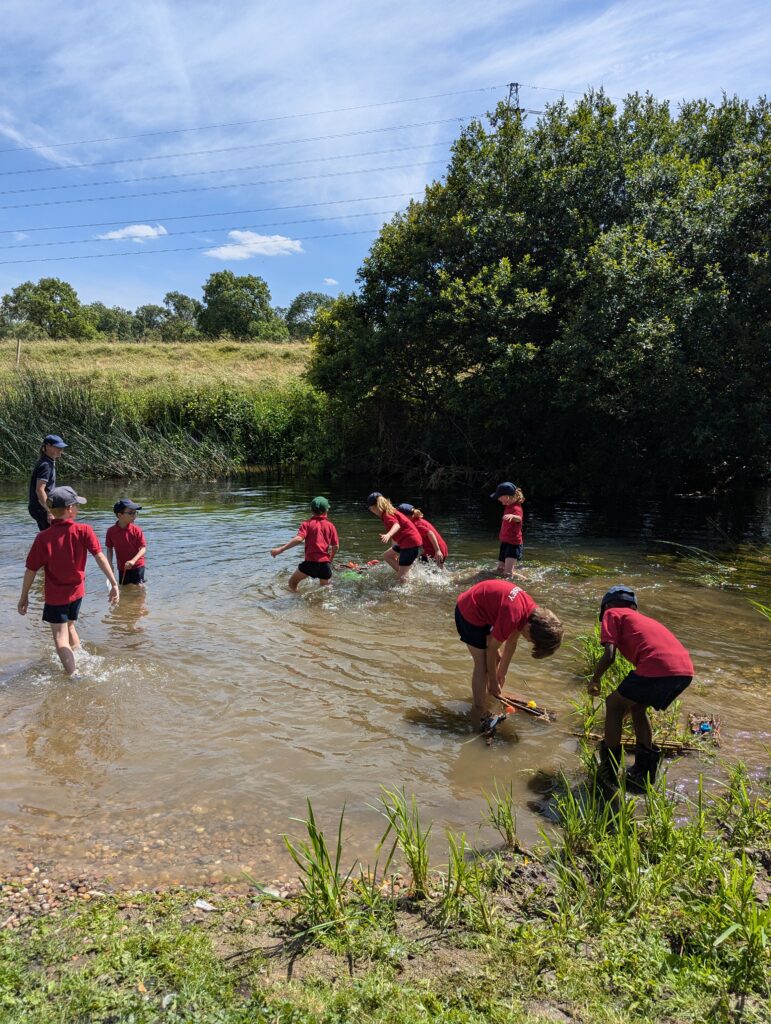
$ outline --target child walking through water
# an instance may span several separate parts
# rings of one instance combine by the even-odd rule
[[[403,582],[407,579],[411,567],[418,556],[422,542],[421,535],[414,523],[402,512],[395,508],[391,502],[379,492],[372,492],[367,499],[367,505],[370,512],[382,520],[387,531],[379,536],[383,543],[389,545],[394,542],[383,558],[396,572],[398,582]]]
[[[75,671],[75,657],[73,651],[80,647],[80,641],[75,627],[85,589],[85,570],[88,552],[92,554],[111,586],[109,597],[110,604],[117,604],[119,600],[119,589],[111,567],[101,548],[95,533],[89,525],[75,522],[79,505],[86,504],[86,499],[80,496],[69,486],[52,489],[48,497],[48,504],[53,518],[49,528],[39,533],[29,552],[18,607],[19,614],[26,615],[29,603],[28,596],[38,570],[44,567],[45,573],[43,620],[49,623],[57,653],[67,674],[72,675]]]
[[[497,567],[497,571],[512,577],[518,563],[522,559],[523,547],[523,514],[522,505],[525,499],[522,491],[512,482],[504,482],[498,485],[490,497],[498,500],[504,508],[499,536],[500,544]]]
[[[395,508],[410,518],[420,534],[423,553],[420,560],[426,561],[430,558],[442,566],[448,555],[448,546],[437,529],[425,519],[421,510],[408,503],[402,503]]]
[[[301,523],[295,537],[281,546],[271,549],[271,554],[274,558],[285,551],[304,542],[305,546],[305,559],[298,566],[288,581],[290,591],[297,592],[299,583],[308,578],[318,579],[321,586],[328,586],[332,577],[331,563],[339,548],[339,540],[336,528],[327,518],[330,505],[325,496],[316,496],[311,503],[312,517]]]

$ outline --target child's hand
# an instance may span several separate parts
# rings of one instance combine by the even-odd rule
[[[587,690],[588,694],[593,696],[597,696],[601,693],[600,682],[593,679],[588,683]]]
[[[441,552],[437,552],[434,557],[436,563],[441,566],[444,561],[444,557]]]
[[[136,558],[128,560],[124,563],[124,571],[133,569],[135,565]]]
[[[280,554],[282,549],[279,547],[270,550],[270,552],[271,556],[275,558],[276,557]]]
[[[506,521],[513,521],[515,520],[518,521],[520,517],[513,514],[507,514],[503,516],[503,520]]]
[[[23,616],[27,614],[28,608],[28,599],[29,598],[25,597],[20,599],[17,605],[17,609],[19,614]]]
[[[109,594],[108,599],[110,605],[118,605],[120,598],[120,592],[117,583],[111,586]]]
[[[389,535],[384,533],[380,535],[380,539],[382,543],[386,545],[390,544],[391,538]]]

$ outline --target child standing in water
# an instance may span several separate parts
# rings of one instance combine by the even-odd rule
[[[339,548],[339,540],[336,528],[327,518],[330,505],[325,496],[316,496],[311,503],[312,517],[300,524],[296,536],[282,546],[271,549],[271,554],[274,558],[285,551],[302,543],[305,543],[305,560],[299,564],[289,580],[288,587],[293,592],[297,592],[299,583],[308,578],[318,579],[321,586],[328,586],[332,577],[331,563]]]
[[[437,529],[426,520],[421,510],[408,503],[402,503],[395,508],[410,518],[420,534],[423,551],[422,560],[427,561],[430,557],[439,565],[443,564],[448,555],[448,546]]]
[[[49,623],[57,653],[67,674],[72,675],[75,671],[75,657],[73,651],[80,647],[80,641],[75,627],[85,589],[85,570],[88,552],[92,554],[111,585],[109,600],[111,605],[119,602],[119,589],[111,567],[101,548],[95,533],[89,525],[75,522],[79,505],[86,503],[86,499],[77,495],[70,486],[52,489],[48,497],[48,504],[52,514],[52,520],[49,528],[40,532],[28,553],[18,611],[23,617],[27,613],[29,592],[38,570],[44,567],[45,573],[43,620]]]
[[[625,774],[628,788],[644,791],[646,781],[654,782],[662,750],[654,744],[647,707],[664,710],[691,684],[693,673],[693,665],[688,651],[664,625],[638,612],[635,592],[629,587],[617,584],[602,597],[600,612],[601,633],[600,641],[604,648],[588,686],[589,695],[599,695],[602,677],[613,662],[618,651],[633,665],[633,669],[607,698],[604,738],[600,746],[600,781],[611,790],[617,787],[622,744],[622,725],[626,716],[631,715],[636,740],[635,762]]]
[[[117,522],[108,529],[105,540],[109,562],[113,565],[113,549],[116,555],[119,583],[144,586],[145,574],[145,556],[147,548],[144,533],[136,523],[136,514],[143,507],[127,498],[119,500],[113,507]]]
[[[555,614],[538,606],[524,590],[507,580],[487,580],[476,584],[458,596],[455,612],[456,627],[460,638],[467,646],[473,660],[472,685],[473,705],[478,710],[484,710],[488,693],[495,697],[500,696],[508,669],[520,636],[533,645],[532,657],[537,658],[549,657],[560,647],[563,634],[563,626]]]
[[[411,566],[418,556],[422,542],[421,535],[415,525],[406,515],[395,508],[390,501],[379,492],[372,492],[367,499],[367,505],[370,512],[382,520],[387,531],[380,536],[381,541],[388,545],[395,541],[383,558],[396,572],[398,582],[403,582],[407,579]]]
[[[498,500],[504,507],[499,537],[500,543],[497,570],[507,576],[513,576],[517,565],[522,558],[523,546],[523,514],[522,505],[525,499],[522,491],[514,484],[510,482],[500,483],[490,497]]]

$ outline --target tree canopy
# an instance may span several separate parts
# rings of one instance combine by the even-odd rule
[[[319,314],[310,379],[331,397],[347,459],[361,465],[482,480],[500,475],[584,491],[627,486],[711,487],[762,473],[767,457],[770,117],[767,101],[687,102],[676,113],[650,96],[630,95],[619,108],[599,91],[569,106],[555,102],[531,129],[507,104],[465,128],[455,144],[446,177],[384,226],[360,269],[358,293],[342,296]]]

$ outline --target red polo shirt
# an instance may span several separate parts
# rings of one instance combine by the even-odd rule
[[[395,523],[399,523],[399,530],[392,538],[392,543],[402,548],[408,548],[419,547],[422,543],[421,536],[414,522],[400,511],[396,510],[391,514],[385,512],[381,517],[387,533]]]
[[[448,548],[446,543],[437,529],[423,517],[412,521],[421,536],[421,543],[425,554],[429,557],[434,557],[436,553],[435,549],[428,534],[432,532],[435,536],[438,542],[440,551],[445,559],[448,555]]]
[[[693,676],[693,666],[688,652],[672,633],[659,622],[631,608],[610,608],[603,615],[601,627],[601,644],[614,644],[620,652],[634,667],[637,674],[644,677]]]
[[[330,545],[339,545],[338,535],[335,527],[327,517],[327,513],[315,514],[308,520],[301,523],[297,535],[305,539],[305,560],[313,562],[329,562],[330,558],[328,549]]]
[[[511,544],[522,544],[523,540],[522,526],[523,524],[523,513],[522,506],[518,504],[511,504],[503,508],[503,516],[511,514],[517,515],[521,518],[519,522],[502,520],[499,535],[499,539],[503,542]]]
[[[521,631],[537,606],[530,596],[519,587],[506,580],[489,580],[478,583],[458,596],[457,605],[463,618],[473,625],[480,626],[492,626],[492,634],[497,641],[505,642],[512,633]]]
[[[101,549],[97,536],[89,525],[72,519],[58,520],[54,519],[47,530],[39,533],[32,546],[26,560],[26,568],[35,572],[44,567],[45,573],[44,599],[46,604],[55,605],[69,604],[85,594],[85,570],[88,553],[99,554]]]
[[[119,573],[123,572],[126,561],[132,559],[140,549],[147,546],[144,534],[140,527],[134,523],[130,523],[124,528],[117,522],[108,529],[106,536],[106,546],[115,550]],[[134,569],[145,565],[144,556],[136,562]]]

